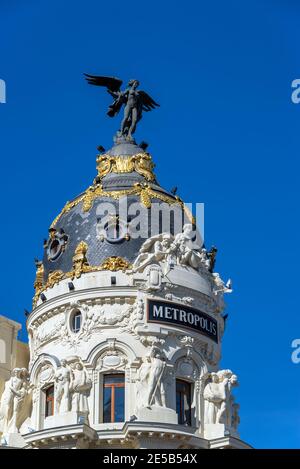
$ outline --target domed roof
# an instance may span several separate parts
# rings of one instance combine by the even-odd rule
[[[80,243],[85,243],[85,252],[86,260],[89,266],[101,266],[108,258],[122,258],[128,266],[134,261],[146,237],[132,237],[127,225],[130,220],[124,220],[128,223],[119,222],[119,201],[127,196],[127,207],[136,202],[138,208],[148,209],[148,237],[161,232],[162,227],[159,221],[151,220],[151,207],[154,202],[176,205],[182,214],[183,204],[181,200],[164,189],[159,185],[153,172],[154,165],[150,155],[145,150],[134,143],[124,140],[117,142],[107,153],[98,155],[97,162],[98,175],[93,184],[85,192],[66,204],[62,211],[53,222],[49,231],[49,238],[44,245],[44,257],[43,261],[44,279],[48,279],[49,273],[55,272],[68,273],[73,270],[75,251]],[[113,226],[117,233],[116,237],[104,236],[98,226],[108,230],[112,228],[108,221],[105,226],[101,225],[105,207],[114,212],[111,217]],[[173,222],[171,222],[170,231],[171,233]],[[112,205],[106,206],[107,202]]]

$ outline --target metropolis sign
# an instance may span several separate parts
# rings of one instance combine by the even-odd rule
[[[218,343],[218,332],[217,321],[206,314],[198,310],[185,305],[172,303],[173,302],[162,301],[154,299],[148,299],[148,321],[158,323],[167,323],[191,329],[197,332],[205,335],[217,343]]]

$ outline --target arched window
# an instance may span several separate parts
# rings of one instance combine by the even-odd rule
[[[51,385],[51,386],[47,388],[44,392],[45,392],[45,417],[48,417],[54,415],[54,385]]]
[[[103,422],[106,423],[120,422],[124,422],[125,418],[125,376],[122,372],[117,374],[104,375],[103,384]]]
[[[182,425],[191,426],[191,384],[182,380],[177,379],[176,382],[176,409],[178,417],[178,424]]]
[[[77,333],[80,331],[82,322],[82,315],[80,311],[78,310],[74,310],[71,317],[71,328],[72,332]]]

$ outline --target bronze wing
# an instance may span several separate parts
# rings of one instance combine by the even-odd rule
[[[142,109],[142,110],[147,112],[152,110],[160,106],[160,105],[153,100],[150,95],[149,95],[145,92],[141,90],[138,92],[141,99]]]
[[[122,84],[123,83],[121,79],[114,77],[97,76],[86,74],[84,74],[88,83],[89,84],[97,86],[101,86],[106,87],[109,91],[116,92],[120,91],[120,88]]]

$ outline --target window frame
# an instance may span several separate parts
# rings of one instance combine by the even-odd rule
[[[42,391],[44,391],[44,398],[45,418],[51,417],[54,415],[55,409],[55,389],[54,384],[52,384]],[[51,403],[51,407],[52,413],[49,413],[48,415],[48,403]],[[50,397],[49,394],[50,390],[52,391],[52,395]]]
[[[82,325],[83,321],[83,317],[82,312],[78,309],[73,310],[70,317],[70,329],[72,333],[77,334],[80,332]],[[77,318],[80,318],[80,321],[79,328],[75,327]]]
[[[125,372],[117,372],[115,373],[109,373],[103,374],[102,386],[102,393],[99,394],[102,395],[102,416],[101,421],[106,424],[113,423],[120,423],[125,422],[125,404],[126,400],[125,393]],[[122,388],[124,393],[123,412],[123,420],[119,422],[115,420],[115,410],[116,412],[115,403],[115,388]],[[105,410],[104,402],[105,392],[105,388],[111,388],[111,394],[110,417],[110,421],[108,422],[104,420]],[[122,382],[116,383],[107,383],[104,381],[110,377],[114,377],[119,376],[123,378]]]
[[[178,424],[181,425],[191,427],[193,424],[192,406],[193,386],[191,382],[180,378],[176,378],[175,383],[175,396],[176,408],[176,412],[178,416]],[[188,409],[184,409],[184,405],[182,408],[182,398],[181,396],[185,396],[189,399],[187,401],[188,405]],[[177,384],[179,384],[184,385],[185,389],[188,389],[188,392],[184,392],[177,390]],[[177,401],[177,396],[178,392],[180,394],[180,411],[178,414]],[[188,410],[189,414],[188,415],[187,423],[183,422],[180,422],[180,418],[182,415],[184,420],[186,419],[186,415],[185,415],[187,410]]]

